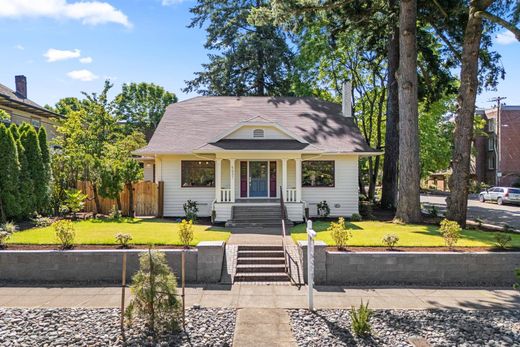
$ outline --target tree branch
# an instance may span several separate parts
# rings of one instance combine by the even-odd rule
[[[490,13],[486,11],[479,11],[475,13],[476,18],[477,17],[484,18],[492,22],[496,23],[500,25],[514,34],[517,40],[520,41],[520,29],[515,27],[514,25],[501,18]]]
[[[432,25],[436,35],[442,40],[459,61],[460,62],[462,61],[462,57],[459,51],[457,51],[455,47],[451,44],[450,40],[446,37],[438,27],[432,23],[429,24]]]

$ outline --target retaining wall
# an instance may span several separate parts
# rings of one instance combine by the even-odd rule
[[[315,248],[315,282],[319,284],[342,285],[430,285],[493,286],[511,286],[515,281],[515,269],[520,267],[520,252],[476,252],[466,253],[444,252],[371,252],[356,253],[328,251],[325,244],[318,241]],[[298,242],[303,256],[305,276],[307,282],[307,242]]]
[[[139,265],[139,254],[147,250],[131,250],[70,250],[66,251],[44,250],[24,251],[11,250],[0,251],[0,282],[43,282],[56,283],[79,282],[104,282],[121,283],[123,253],[127,253],[127,282],[137,272]],[[219,241],[201,245],[194,249],[186,250],[186,283],[193,283],[200,282],[209,283],[219,282],[224,254],[224,242]],[[182,250],[178,249],[160,250],[165,253],[168,262],[179,281],[181,276],[181,256]]]

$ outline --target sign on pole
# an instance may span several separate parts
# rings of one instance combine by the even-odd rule
[[[308,302],[309,310],[314,311],[313,302],[313,297],[314,275],[314,238],[316,237],[316,233],[313,229],[312,221],[308,219],[307,226],[308,243],[307,252],[308,276]]]

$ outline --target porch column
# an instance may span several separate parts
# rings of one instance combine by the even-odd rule
[[[230,165],[230,182],[231,202],[235,202],[235,159],[229,159]]]
[[[287,159],[282,159],[282,189],[284,200],[285,201],[287,201]]]
[[[215,199],[217,202],[221,202],[221,186],[222,182],[221,177],[221,167],[222,159],[216,159],[215,164]]]
[[[301,159],[296,158],[295,161],[296,171],[295,169],[296,175],[296,181],[295,179],[296,185],[296,199],[297,203],[302,201],[302,159]]]

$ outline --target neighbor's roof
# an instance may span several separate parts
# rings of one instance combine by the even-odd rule
[[[158,154],[186,154],[199,150],[309,150],[330,153],[377,152],[369,147],[352,119],[342,116],[340,105],[312,97],[208,97],[202,96],[169,105],[148,146],[134,152],[141,155]],[[221,134],[238,125],[259,116],[282,127],[307,142],[306,144],[294,140],[234,140],[224,139],[213,142]]]
[[[14,91],[4,85],[0,84],[0,106],[4,106],[25,111],[29,113],[38,115],[44,117],[64,117],[51,111],[46,109],[30,99],[24,98]]]

